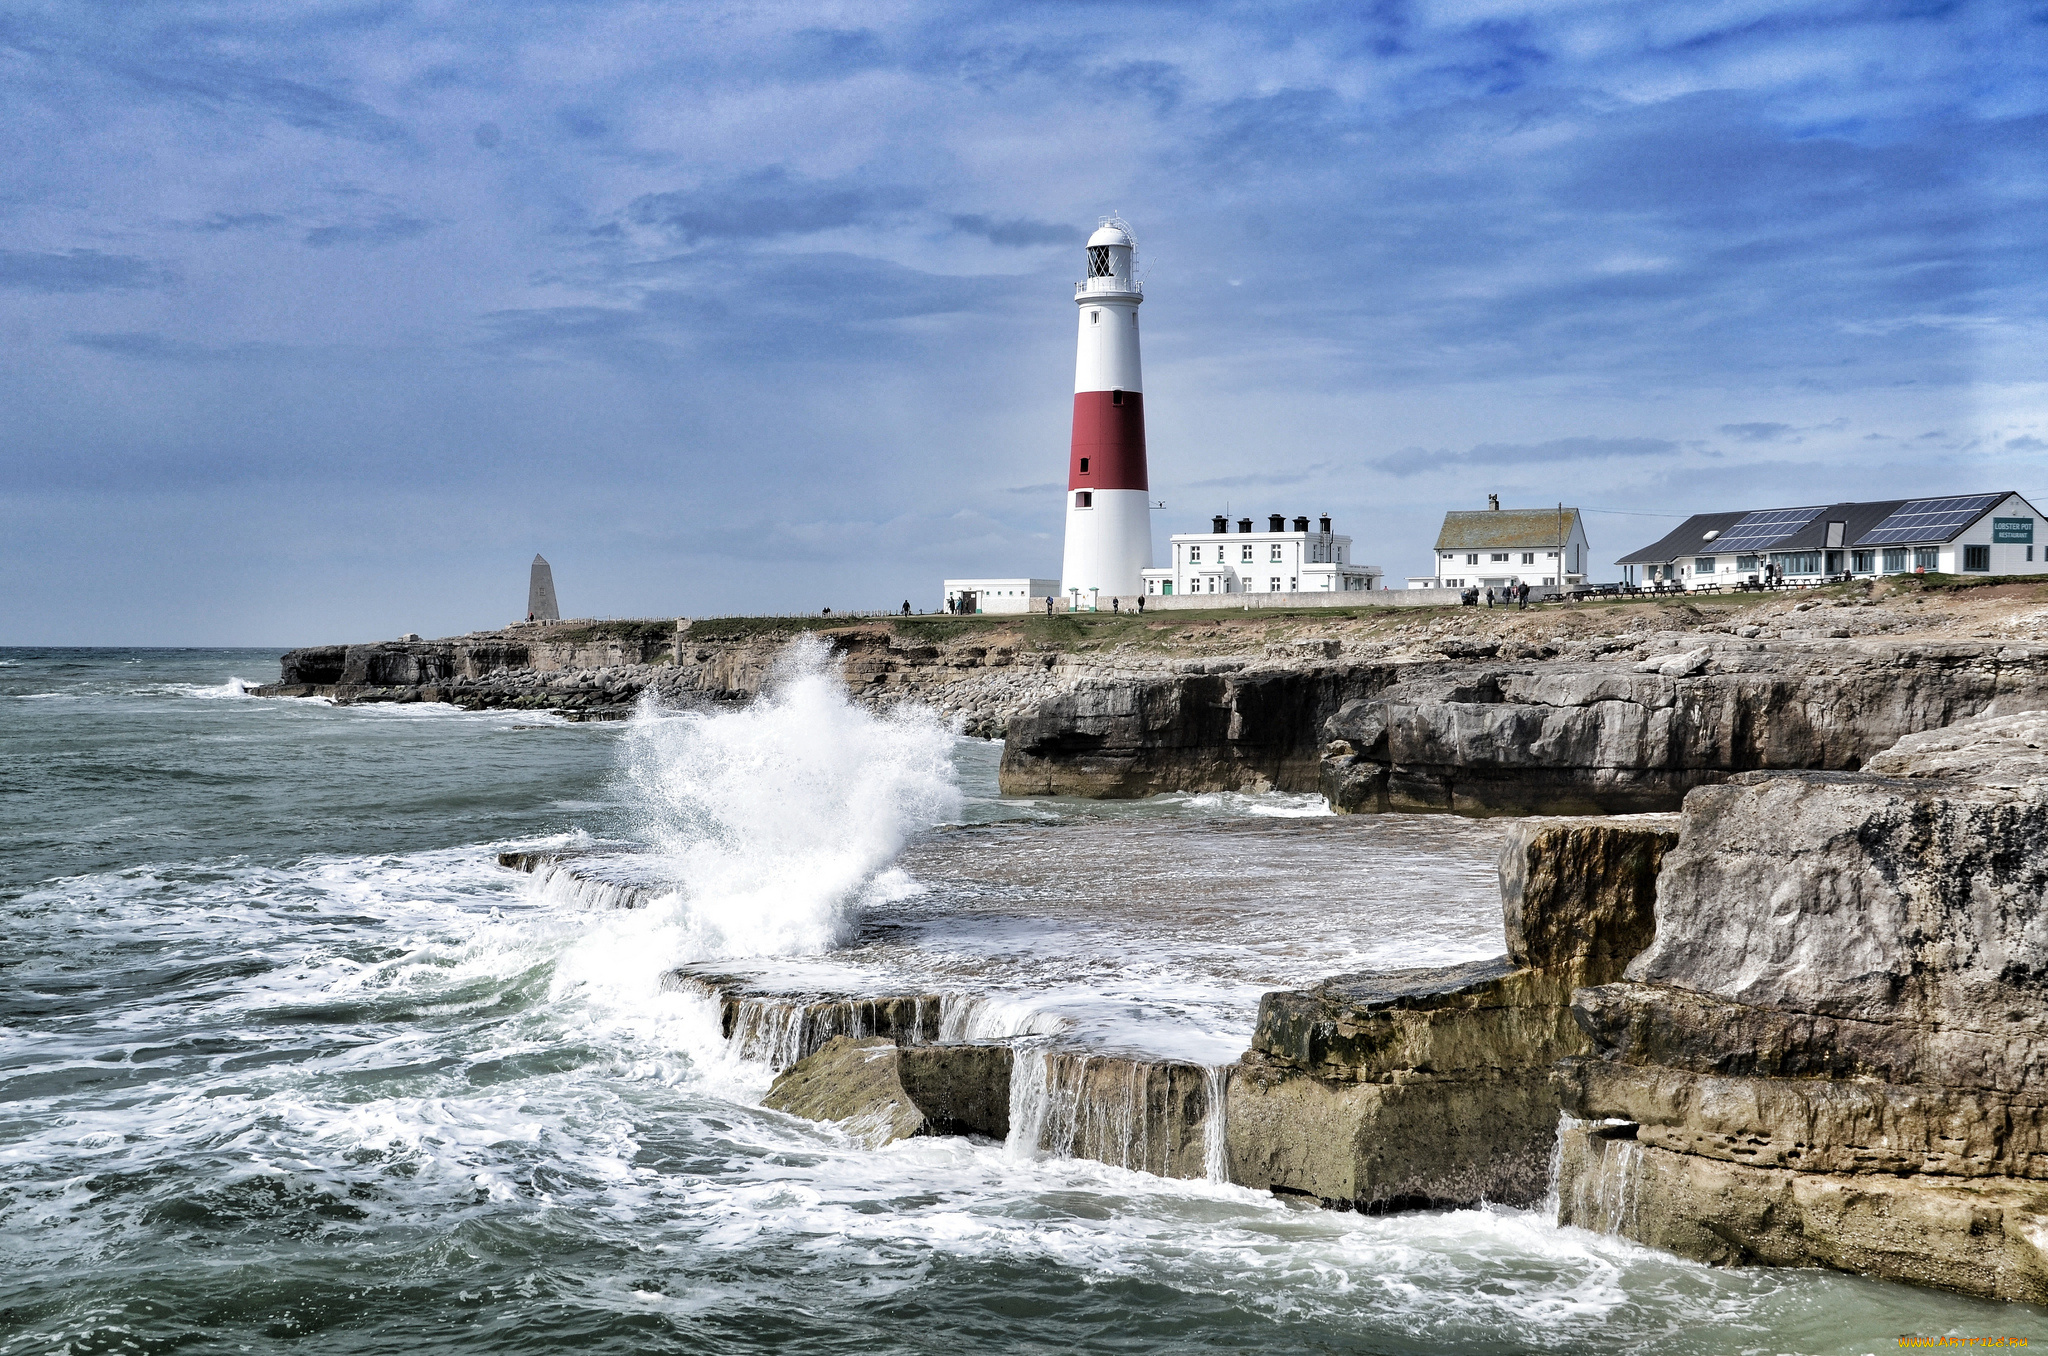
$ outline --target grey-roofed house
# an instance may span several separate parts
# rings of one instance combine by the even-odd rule
[[[1583,582],[1590,549],[1578,508],[1502,509],[1492,496],[1487,510],[1447,512],[1434,548],[1435,575],[1408,578],[1409,588],[1504,588],[1523,582],[1535,587],[1563,587]]]
[[[1667,536],[1619,559],[1626,577],[1648,583],[1677,584],[1689,589],[1762,582],[1772,566],[1789,583],[1813,583],[1829,578],[1916,572],[2011,574],[2048,573],[2047,542],[2037,541],[2040,514],[2015,491],[1980,494],[1694,514]]]

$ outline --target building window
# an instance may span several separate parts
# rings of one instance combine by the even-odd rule
[[[1290,577],[1288,580],[1288,591],[1298,591],[1298,577]]]
[[[1269,592],[1276,592],[1280,591],[1280,578],[1274,577],[1269,579]]]
[[[1963,570],[1975,572],[1988,572],[1990,568],[1990,549],[1988,545],[1966,545],[1963,549],[1964,555]]]
[[[1883,572],[1901,572],[1907,568],[1908,551],[1904,548],[1886,548],[1883,552]]]
[[[1075,508],[1092,508],[1092,492],[1080,491],[1075,493]]]
[[[1491,562],[1498,563],[1506,563],[1509,559],[1509,553],[1491,553],[1490,558]]]
[[[1821,573],[1821,556],[1819,552],[1782,553],[1773,558],[1780,565],[1784,573],[1790,575],[1816,575]]]
[[[1343,556],[1343,549],[1342,546],[1335,548],[1334,561],[1340,564],[1344,563]],[[2029,559],[2031,559],[2031,548],[2029,548]]]
[[[1717,569],[1717,557],[1697,557],[1694,564],[1694,574],[1714,574]]]
[[[1124,403],[1124,391],[1120,389],[1112,389],[1112,406],[1122,406]]]
[[[1546,553],[1546,558],[1552,560],[1558,559],[1558,552],[1553,551]]]
[[[1736,572],[1750,572],[1757,571],[1760,567],[1759,556],[1753,555],[1738,555],[1735,564]]]
[[[1914,565],[1916,569],[1939,570],[1939,548],[1935,547],[1913,547]]]
[[[1851,552],[1851,567],[1853,573],[1862,574],[1868,574],[1873,573],[1875,568],[1876,552],[1869,550],[1859,550]]]
[[[1241,561],[1244,563],[1251,563],[1253,559],[1253,548],[1248,544],[1241,546]]]
[[[1523,552],[1521,559],[1521,563],[1525,565],[1533,565],[1535,562],[1535,552]]]
[[[1548,586],[1556,586],[1556,578],[1553,576],[1544,577],[1543,583]]]
[[[1269,555],[1269,561],[1277,563],[1283,559],[1283,547],[1276,543],[1271,545]]]
[[[1111,277],[1113,272],[1110,249],[1109,245],[1097,246],[1087,246],[1090,277]]]
[[[1099,324],[1100,316],[1100,311],[1090,311],[1091,324]]]
[[[1475,566],[1479,564],[1479,556],[1475,553],[1466,555],[1466,565]]]
[[[1081,474],[1089,474],[1091,458],[1084,457],[1079,460],[1079,470]]]
[[[1188,549],[1188,560],[1190,564],[1199,564],[1202,560],[1202,547],[1198,545],[1191,545]],[[1219,546],[1219,554],[1221,549]]]

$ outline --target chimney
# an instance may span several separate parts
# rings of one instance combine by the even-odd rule
[[[1249,518],[1243,518],[1238,520],[1238,529],[1240,533],[1248,533],[1252,531],[1252,520]]]
[[[1489,509],[1493,511],[1500,511],[1500,506],[1498,494],[1488,494],[1489,505]]]
[[[1309,528],[1309,519],[1305,516],[1297,516],[1293,521],[1293,529],[1295,532],[1306,533]]]
[[[1269,523],[1268,532],[1281,532],[1285,530],[1285,515],[1271,514],[1268,519]]]
[[[1217,515],[1212,518],[1212,532],[1219,534],[1227,533],[1228,528],[1228,519],[1222,515]]]
[[[1331,516],[1325,515],[1319,519],[1321,533],[1327,535],[1333,533]]]

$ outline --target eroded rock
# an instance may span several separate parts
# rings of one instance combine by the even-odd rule
[[[905,1047],[887,1039],[838,1036],[778,1076],[764,1100],[764,1106],[810,1119],[838,1122],[853,1136],[873,1148],[916,1135],[978,1134],[996,1138],[1007,1137],[1011,1051],[999,1045],[952,1045]]]
[[[1228,1132],[1232,1180],[1372,1211],[1493,1201],[1528,1205],[1545,1194],[1558,1116],[1549,1073],[1554,1061],[1592,1048],[1569,1005],[1576,985],[1617,974],[1653,934],[1657,863],[1676,837],[1670,816],[1595,821],[1543,820],[1515,825],[1503,853],[1500,877],[1512,955],[1453,967],[1340,976],[1306,991],[1266,994],[1251,1047],[1229,1089]]]
[[[1858,772],[1750,774],[1692,792],[1658,883],[1657,937],[1616,982],[1582,989],[1573,1008],[1596,1053],[1567,1059],[1555,1077],[1566,1109],[1580,1122],[1568,1133],[1561,1192],[1565,1221],[1610,1226],[1634,1239],[1711,1261],[1820,1264],[1991,1297],[2048,1300],[2040,1245],[2048,1239],[2048,787],[2048,715],[1984,717],[1905,739]]]

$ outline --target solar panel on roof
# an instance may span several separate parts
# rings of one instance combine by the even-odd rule
[[[1872,545],[1921,541],[1945,541],[1977,517],[2005,498],[2003,494],[1980,495],[1908,501],[1858,540],[1856,545]]]
[[[1703,544],[1700,549],[1710,549],[1717,552],[1764,550],[1802,529],[1825,511],[1825,507],[1803,507],[1754,511],[1745,515],[1713,542]]]

